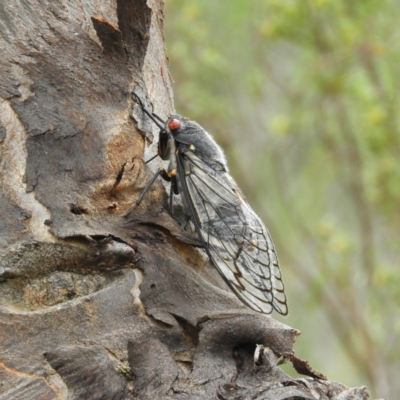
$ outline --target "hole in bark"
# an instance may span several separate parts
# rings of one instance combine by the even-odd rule
[[[82,207],[80,207],[74,204],[70,204],[70,212],[76,215],[88,214],[88,211]]]
[[[156,284],[154,283],[150,285],[151,290],[152,289],[156,288]]]
[[[233,357],[236,365],[237,373],[238,373],[247,367],[253,366],[254,362],[254,356],[256,348],[256,344],[252,343],[245,343],[234,347],[233,352]]]

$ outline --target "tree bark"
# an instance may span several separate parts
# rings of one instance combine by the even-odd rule
[[[165,209],[167,196],[162,182],[156,183],[141,205],[127,218],[123,218],[152,174],[142,159],[147,142],[157,143],[157,133],[131,97],[133,90],[162,116],[173,111],[172,93],[163,38],[163,4],[161,0],[61,1],[27,0],[23,2],[1,0],[0,121],[0,214],[0,355],[0,399],[291,399],[367,399],[366,388],[349,388],[328,380],[294,355],[293,344],[299,332],[271,318],[250,311],[230,292],[210,264],[196,248],[198,241],[184,231]],[[288,360],[308,378],[293,379],[279,368],[279,361]]]

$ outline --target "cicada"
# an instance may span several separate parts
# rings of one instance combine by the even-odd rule
[[[144,113],[149,116],[160,129],[158,155],[165,160],[169,160],[168,169],[160,169],[150,181],[135,204],[138,205],[151,185],[160,175],[171,183],[170,199],[171,205],[173,193],[183,195],[182,204],[185,212],[194,226],[197,236],[210,260],[229,287],[244,304],[260,313],[269,314],[274,310],[283,315],[288,313],[287,303],[277,254],[269,232],[261,220],[252,209],[229,173],[226,159],[222,150],[207,131],[195,122],[179,115],[171,115],[165,123],[158,115],[147,110],[139,98],[135,94]]]

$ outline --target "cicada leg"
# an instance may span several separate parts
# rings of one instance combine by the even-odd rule
[[[156,180],[160,175],[164,178],[164,174],[167,175],[167,174],[164,168],[159,168],[159,169],[147,184],[136,201],[135,203],[128,211],[124,216],[126,217],[138,206],[139,206],[143,199],[145,195]]]
[[[170,194],[169,199],[169,211],[171,216],[173,216],[172,207],[173,209],[173,194],[179,194],[178,183],[175,175],[170,176],[164,168],[159,168],[159,169],[147,184],[143,190],[133,206],[132,206],[125,215],[126,218],[137,206],[139,206],[147,192],[154,183],[160,175],[165,181],[171,182]]]

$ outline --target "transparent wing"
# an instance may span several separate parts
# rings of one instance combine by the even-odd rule
[[[184,196],[199,237],[210,259],[233,291],[244,303],[254,310],[268,314],[274,309],[282,315],[286,315],[288,311],[282,278],[275,249],[268,231],[262,222],[246,201],[228,173],[214,169],[205,163],[191,150],[186,147],[180,147],[177,156],[178,172]]]

